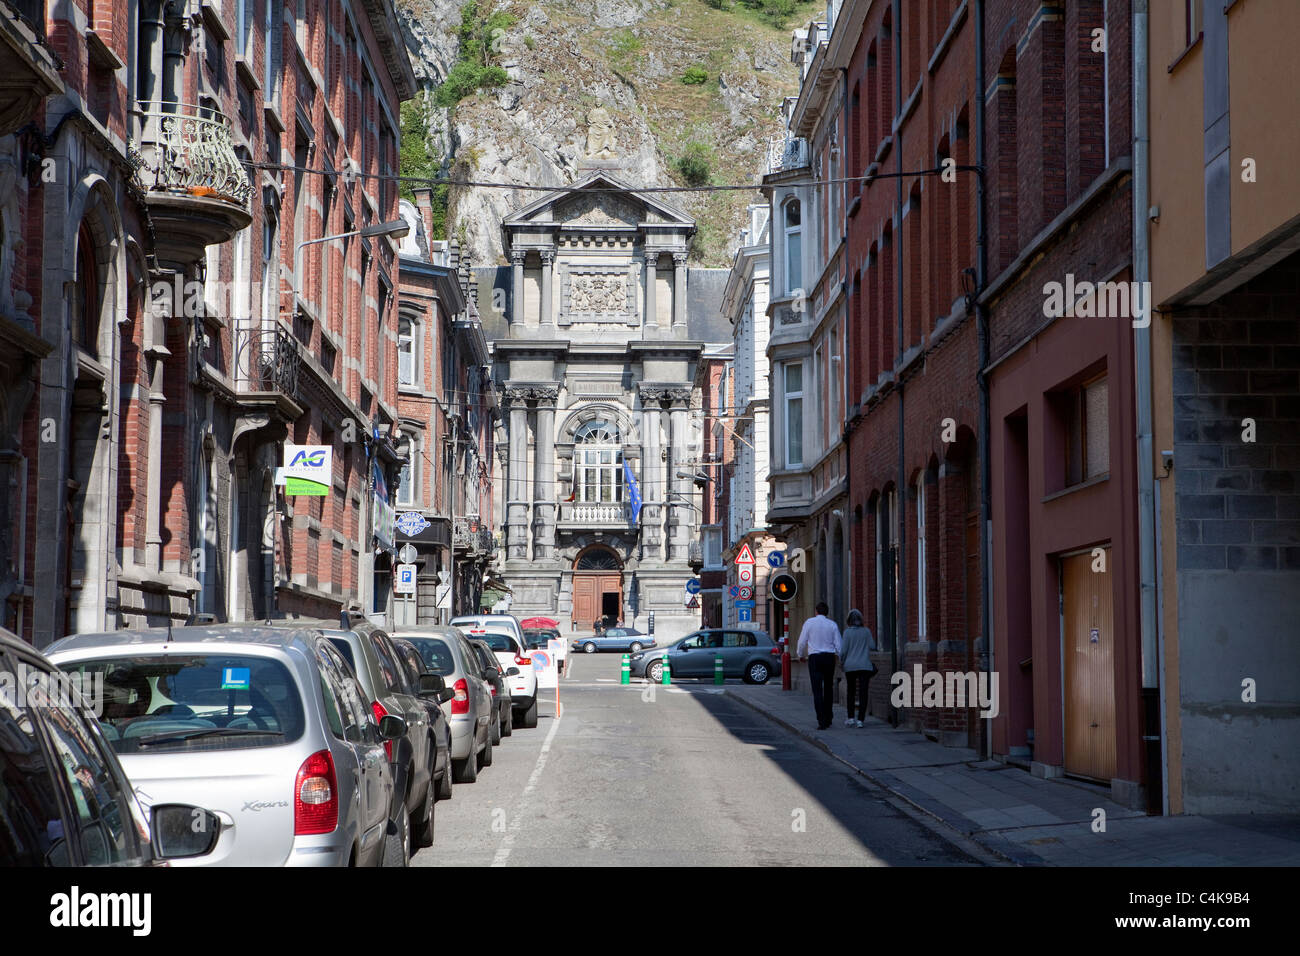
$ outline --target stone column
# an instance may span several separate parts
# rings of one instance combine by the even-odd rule
[[[537,399],[533,507],[534,544],[533,559],[550,561],[555,544],[556,511],[557,506],[554,420],[559,386],[535,386],[531,391],[533,397]]]
[[[528,514],[529,508],[527,482],[527,407],[528,389],[509,386],[506,390],[506,399],[510,407],[508,493],[506,505],[507,519],[507,559],[527,560]]]
[[[674,270],[674,298],[673,303],[672,326],[675,333],[679,332],[684,337],[687,326],[686,285],[686,266],[687,256],[685,252],[678,252],[673,254]]]
[[[553,276],[555,255],[553,250],[544,250],[540,252],[541,260],[541,290],[540,325],[553,327],[555,323],[553,304]]]
[[[511,327],[523,327],[524,276],[524,265],[526,253],[524,250],[511,250],[512,274],[511,303]]]
[[[645,316],[644,327],[657,328],[658,324],[656,300],[656,276],[658,253],[647,251],[645,257]]]
[[[651,386],[642,386],[640,390],[642,409],[642,474],[639,479],[642,498],[641,527],[641,559],[649,561],[663,560],[663,550],[661,507],[665,498],[660,455],[660,421],[662,389]]]
[[[690,389],[684,387],[669,390],[668,395],[670,402],[670,454],[667,466],[669,470],[668,486],[673,493],[668,499],[668,560],[674,563],[687,561],[689,553],[689,543],[694,509],[690,491],[691,479],[677,477],[677,471],[687,469],[683,462],[687,457],[686,450],[688,441],[689,419],[688,414]]]

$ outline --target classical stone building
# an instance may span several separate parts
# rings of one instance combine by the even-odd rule
[[[684,586],[702,562],[693,474],[701,452],[702,425],[695,373],[707,345],[728,343],[731,334],[718,309],[726,270],[688,268],[687,253],[695,222],[674,207],[609,175],[607,163],[600,163],[572,186],[545,195],[511,214],[502,224],[511,267],[480,273],[480,307],[493,355],[494,375],[504,394],[507,481],[497,505],[496,525],[505,529],[504,578],[513,590],[512,612],[522,616],[540,613],[584,629],[603,614],[647,629],[649,611],[656,612],[656,635],[683,633],[699,621],[698,612],[687,608]],[[635,508],[632,479],[642,502]]]

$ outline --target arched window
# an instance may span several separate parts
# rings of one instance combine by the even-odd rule
[[[605,546],[594,546],[588,548],[581,553],[575,563],[575,570],[582,571],[594,571],[621,570],[621,564],[615,552]]]
[[[574,478],[577,500],[583,502],[618,502],[623,500],[623,473],[622,452],[619,433],[616,427],[605,421],[597,420],[586,424],[575,433],[574,466]]]
[[[84,222],[78,232],[75,290],[70,306],[71,329],[74,342],[92,355],[97,355],[97,346],[99,315],[99,283],[92,236]]]
[[[783,208],[785,247],[785,276],[787,293],[792,294],[802,288],[801,209],[799,199],[789,199]]]

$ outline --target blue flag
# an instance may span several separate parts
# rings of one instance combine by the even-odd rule
[[[639,520],[639,514],[642,504],[642,500],[637,481],[631,469],[630,462],[624,460],[624,473],[628,494],[628,499],[631,509],[632,521],[635,525]]]

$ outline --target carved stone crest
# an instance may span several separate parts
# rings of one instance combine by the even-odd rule
[[[626,276],[621,274],[580,274],[572,276],[571,285],[571,311],[578,313],[610,313],[621,314],[627,311],[627,287]]]

